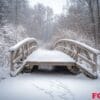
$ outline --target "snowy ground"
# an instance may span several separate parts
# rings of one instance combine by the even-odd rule
[[[29,74],[23,73],[25,74],[21,74],[16,77],[6,79],[1,81],[0,84],[0,100],[91,100],[91,94],[94,92],[100,92],[100,78],[93,80],[88,78],[81,74],[79,75],[73,75],[69,73],[62,72],[46,71],[37,71]]]

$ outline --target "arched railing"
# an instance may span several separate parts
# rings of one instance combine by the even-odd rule
[[[61,39],[59,40],[54,44],[53,48],[58,50],[62,51],[68,55],[70,55],[76,62],[76,66],[77,66],[82,69],[82,71],[88,75],[89,72],[90,77],[92,77],[96,78],[97,76],[98,65],[97,62],[97,56],[100,55],[100,51],[93,48],[85,44],[74,40],[68,39]]]
[[[24,60],[38,47],[38,43],[36,39],[32,38],[27,38],[23,40],[16,44],[16,45],[11,47],[9,51],[10,53],[10,66],[11,74],[15,72],[16,70],[20,69],[21,66],[24,65]]]

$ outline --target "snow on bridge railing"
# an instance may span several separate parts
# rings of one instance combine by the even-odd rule
[[[92,76],[93,74],[96,78],[97,76],[97,72],[99,68],[98,66],[97,59],[98,55],[100,55],[100,51],[89,46],[83,43],[70,39],[62,39],[58,40],[54,45],[53,48],[55,48],[55,49],[63,51],[65,53],[66,53],[75,59],[77,65],[80,66],[81,66],[82,69],[86,69],[85,70],[90,72]]]
[[[75,40],[69,39],[62,39],[58,40],[55,44],[55,45],[60,42],[66,41],[76,45],[77,46],[78,46],[89,51],[98,55],[100,55],[100,51],[85,44]]]
[[[10,54],[10,60],[11,58],[10,62],[11,66],[10,65],[11,71],[12,72],[13,72],[18,69],[22,64],[23,66],[24,61],[27,57],[29,55],[38,47],[38,43],[36,39],[32,38],[27,38],[23,40],[18,43],[10,48],[9,50]]]
[[[24,45],[28,43],[36,42],[37,44],[37,40],[34,38],[27,38],[19,42],[15,45],[10,48],[9,51],[14,51],[18,49]]]

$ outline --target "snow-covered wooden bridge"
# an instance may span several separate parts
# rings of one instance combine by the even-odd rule
[[[98,71],[99,67],[97,63],[97,58],[100,54],[99,50],[97,50],[87,45],[74,40],[68,39],[61,39],[55,42],[53,45],[51,50],[44,49],[40,49],[37,40],[33,38],[25,38],[27,39],[23,40],[14,46],[10,48],[10,61],[11,65],[10,70],[11,70],[10,74],[13,76],[15,76],[19,73],[25,68],[27,67],[31,69],[35,66],[33,65],[48,64],[54,66],[56,65],[61,66],[65,65],[67,69],[71,72],[75,74],[82,72],[86,75],[92,78],[97,78],[98,76]]]

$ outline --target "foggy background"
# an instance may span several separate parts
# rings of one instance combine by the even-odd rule
[[[100,90],[100,71],[98,79],[92,80],[84,76],[83,74],[75,75],[70,74],[66,69],[66,65],[61,71],[61,69],[51,70],[51,68],[55,66],[44,65],[41,67],[47,67],[45,68],[49,70],[40,70],[40,69],[31,73],[26,74],[24,73],[19,75],[15,77],[14,78],[10,77],[10,57],[9,48],[27,37],[35,37],[39,42],[41,47],[45,47],[46,49],[50,49],[54,42],[59,39],[63,38],[76,40],[86,44],[100,50],[100,0],[0,0],[0,100],[55,100],[90,100],[92,97],[92,93],[99,92]],[[43,54],[41,51],[38,53]],[[100,60],[97,61],[100,62]]]
[[[50,48],[54,42],[56,40],[62,38],[70,38],[75,40],[80,41],[89,45],[95,48],[100,49],[100,4],[100,0],[52,0],[54,1],[48,0],[0,0],[0,53],[1,51],[0,58],[0,66],[1,68],[6,67],[8,68],[9,64],[9,53],[8,51],[11,46],[14,45],[21,40],[22,40],[27,37],[34,37],[39,41],[41,41],[41,46],[43,46],[47,48]]]

